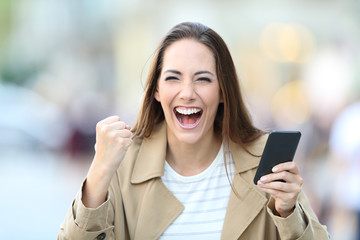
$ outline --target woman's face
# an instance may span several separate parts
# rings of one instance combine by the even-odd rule
[[[181,142],[189,144],[195,144],[205,138],[214,136],[214,121],[218,106],[221,100],[219,85],[216,72],[215,60],[211,51],[203,44],[191,39],[184,39],[175,42],[168,47],[164,53],[163,64],[155,96],[156,100],[161,103],[164,113],[168,128],[168,137]]]

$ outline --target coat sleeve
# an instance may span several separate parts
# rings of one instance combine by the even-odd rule
[[[281,239],[292,239],[307,240],[312,239],[321,240],[330,239],[329,234],[325,225],[321,225],[316,215],[313,211],[310,205],[304,192],[301,192],[299,196],[298,200],[293,213],[286,218],[284,218],[274,215],[274,199],[271,197],[268,203],[267,210],[274,222],[279,232]]]
[[[61,224],[59,233],[57,239],[62,240],[75,239],[79,240],[98,239],[126,239],[125,222],[124,214],[122,209],[117,209],[118,214],[116,224],[114,219],[115,214],[114,207],[115,201],[121,201],[121,196],[117,196],[114,200],[113,188],[114,178],[108,192],[107,199],[103,204],[96,208],[86,208],[81,201],[82,197],[82,187],[76,196],[66,215],[64,222]],[[117,230],[115,233],[114,228],[115,224]]]

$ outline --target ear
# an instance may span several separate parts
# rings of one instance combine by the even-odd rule
[[[160,97],[158,89],[158,88],[157,86],[156,91],[154,96],[157,101],[160,102]]]

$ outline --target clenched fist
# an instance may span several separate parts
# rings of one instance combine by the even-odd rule
[[[113,116],[105,119],[99,122],[96,127],[96,140],[95,151],[94,164],[100,165],[105,171],[112,173],[116,171],[120,164],[128,148],[132,142],[130,128],[130,126],[121,121],[118,116]]]

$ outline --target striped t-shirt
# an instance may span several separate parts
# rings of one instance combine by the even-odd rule
[[[161,179],[167,187],[177,198],[184,206],[184,210],[166,230],[159,239],[163,240],[170,239],[220,239],[229,198],[231,190],[231,187],[225,169],[223,157],[223,147],[221,147],[213,163],[204,171],[194,176],[183,176],[179,174],[165,161],[165,168],[164,175]],[[227,154],[228,164],[228,168],[229,176],[233,176],[234,168],[234,163],[231,154]]]

